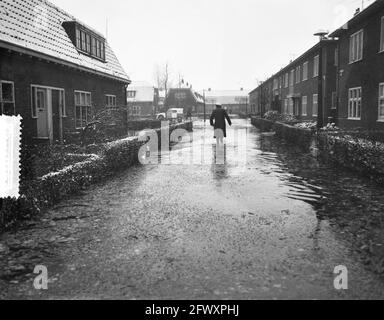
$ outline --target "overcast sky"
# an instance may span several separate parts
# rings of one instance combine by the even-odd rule
[[[175,79],[180,73],[185,80],[199,90],[206,88],[219,89],[238,89],[242,87],[252,90],[257,84],[257,80],[264,80],[284,66],[293,58],[299,56],[318,41],[312,34],[319,29],[333,30],[345,23],[362,4],[362,0],[187,0],[50,0],[55,4],[102,33],[106,34],[106,21],[108,17],[108,41],[132,80],[154,82],[154,69],[156,64],[161,65],[169,61]],[[366,6],[374,1],[365,0]]]

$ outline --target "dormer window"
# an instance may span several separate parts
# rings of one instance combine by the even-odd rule
[[[66,31],[74,44],[76,46],[77,50],[84,54],[85,54],[102,61],[105,62],[105,39],[100,35],[90,30],[85,27],[74,21],[64,22],[63,26]]]

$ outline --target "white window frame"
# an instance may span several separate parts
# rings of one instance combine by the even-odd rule
[[[86,123],[90,123],[89,122],[90,119],[87,117],[92,115],[88,115],[88,108],[90,108],[92,113],[92,93],[90,92],[75,90],[74,93],[74,98],[75,116],[74,114],[75,122],[75,127],[78,131],[78,129],[83,129],[86,127],[78,127],[77,124],[77,109],[79,106],[81,111],[80,113],[81,123],[83,118],[82,116],[83,114],[83,109],[86,108]],[[85,103],[83,104],[81,104],[81,94],[89,95],[89,105]],[[80,104],[77,104],[76,99],[76,94],[80,94]]]
[[[363,60],[364,44],[364,29],[362,29],[357,32],[353,34],[350,36],[349,53],[349,63],[352,64]],[[361,35],[361,38],[358,37]],[[360,39],[360,42],[357,40]]]
[[[384,122],[384,82],[379,84],[378,104],[378,121],[383,122]],[[382,87],[383,89],[383,93],[382,97],[380,94],[381,90]],[[381,115],[380,109],[383,108],[383,114]]]
[[[132,90],[128,90],[127,93],[127,97],[130,99],[135,99],[137,94],[137,91]]]
[[[289,86],[289,73],[286,73],[285,76],[285,88],[288,88]]]
[[[105,97],[107,99],[106,108],[111,109],[115,109],[117,106],[117,102],[116,104],[117,98],[116,100],[116,95],[114,95],[106,94]]]
[[[313,76],[314,78],[319,76],[319,64],[320,56],[318,55],[317,54],[314,58],[313,72]]]
[[[296,84],[299,84],[301,81],[301,66],[297,66],[296,69],[296,76],[295,74],[296,80]]]
[[[136,116],[141,115],[141,106],[136,106],[136,105],[132,107],[132,115]]]
[[[332,110],[336,110],[337,108],[337,101],[338,97],[337,96],[337,92],[335,91],[333,91],[332,94],[331,108]]]
[[[13,104],[13,115],[16,115],[15,100],[15,88],[14,83],[13,81],[1,80],[0,81],[0,108],[1,114],[4,114],[4,105],[5,103],[9,104]],[[3,101],[3,96],[2,85],[5,84],[11,84],[12,86],[12,101]]]
[[[308,61],[304,63],[303,66],[303,77],[302,81],[304,81],[308,80],[308,77],[309,73],[308,75],[309,69],[309,63]]]
[[[302,116],[307,116],[308,112],[307,113],[308,103],[308,98],[307,96],[303,96],[302,99],[302,109],[301,107],[302,111]],[[305,100],[305,104],[304,102]],[[305,105],[305,109],[304,107]]]
[[[384,15],[381,19],[381,25],[380,42],[380,52],[384,52]]]
[[[348,119],[353,120],[361,120],[362,108],[362,87],[358,87],[354,88],[350,88],[348,91]],[[360,97],[351,97],[352,92],[360,92]],[[360,108],[359,112],[360,116],[357,116],[358,112],[358,106],[360,102]],[[352,114],[351,111],[351,102],[352,104]]]
[[[312,107],[312,115],[313,117],[317,117],[318,115],[318,99],[319,95],[317,94],[313,94]],[[315,105],[317,106],[316,109],[316,113],[315,110]]]
[[[289,85],[291,87],[293,87],[295,83],[295,69],[291,70],[290,74]]]

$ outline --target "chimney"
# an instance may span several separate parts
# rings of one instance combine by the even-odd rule
[[[361,11],[360,8],[357,8],[355,13],[354,16],[354,17],[358,15],[358,13],[359,15]]]

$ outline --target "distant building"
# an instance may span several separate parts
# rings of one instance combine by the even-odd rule
[[[165,109],[174,108],[184,108],[184,113],[188,113],[189,110],[194,114],[203,113],[204,100],[202,95],[195,91],[191,88],[175,88],[169,90],[166,98],[164,104]]]
[[[220,90],[222,91],[211,90],[205,91],[206,111],[207,113],[211,113],[215,108],[217,104],[221,104],[229,113],[234,114],[247,114],[250,112],[249,103],[248,92],[243,89],[238,90]]]
[[[384,129],[384,12],[384,0],[378,0],[361,12],[357,11],[356,15],[342,27],[331,34],[331,36],[339,38],[339,48],[338,57],[339,61],[338,102],[338,118],[340,127],[360,127],[374,129]]]
[[[144,117],[153,116],[158,112],[159,106],[159,90],[149,83],[142,81],[140,82],[134,82],[128,87],[127,92],[127,100],[129,112],[130,116]]]
[[[23,117],[26,136],[32,139],[51,141],[65,140],[67,135],[75,134],[82,130],[98,113],[126,106],[126,88],[130,81],[104,36],[49,2],[44,0],[1,0],[0,15],[0,114],[12,115],[19,114]]]

